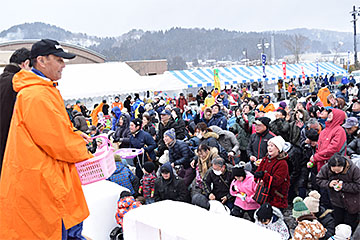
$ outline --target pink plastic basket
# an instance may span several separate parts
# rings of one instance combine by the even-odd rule
[[[142,154],[142,150],[141,149],[131,148],[122,148],[118,150],[113,154],[119,155],[122,159],[129,159],[134,158],[139,155]]]
[[[81,181],[82,185],[86,185],[95,182],[109,178],[113,173],[116,169],[116,164],[115,164],[113,148],[108,146],[105,150],[101,151],[95,152],[94,157],[84,161],[75,164]],[[97,138],[101,138],[110,143],[107,137],[101,136],[97,136],[91,139]]]

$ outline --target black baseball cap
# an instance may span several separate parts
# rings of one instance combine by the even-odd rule
[[[51,54],[55,55],[56,56],[61,57],[65,59],[72,59],[76,57],[76,55],[74,54],[65,52],[61,45],[56,41],[55,40],[47,39],[43,39],[39,41],[35,43],[34,43],[31,49],[31,58],[33,59],[39,56],[47,56]]]

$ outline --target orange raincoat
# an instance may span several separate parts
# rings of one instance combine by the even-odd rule
[[[331,93],[330,90],[326,87],[321,88],[318,92],[318,96],[321,102],[323,103],[324,107],[330,106],[332,106],[328,103],[327,98]]]
[[[94,107],[94,109],[90,115],[92,119],[92,125],[97,126],[98,122],[98,113],[102,111],[102,106],[103,108],[104,103],[101,102],[95,109]]]
[[[93,155],[88,153],[84,139],[73,131],[72,125],[66,112],[63,100],[54,82],[38,76],[31,72],[22,70],[13,77],[13,88],[18,93],[10,128],[4,159],[0,183],[0,239],[61,239],[62,233],[62,220],[66,229],[80,223],[90,214],[85,200],[77,171],[74,163],[88,159]]]

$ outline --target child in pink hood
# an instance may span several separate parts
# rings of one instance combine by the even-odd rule
[[[231,213],[231,215],[239,217],[243,217],[245,212],[247,212],[252,222],[255,222],[254,215],[255,211],[261,206],[256,202],[252,198],[255,192],[257,185],[254,180],[254,176],[249,172],[245,171],[244,169],[239,167],[235,167],[232,171],[234,179],[231,184],[230,189],[230,194],[236,197],[235,205]]]

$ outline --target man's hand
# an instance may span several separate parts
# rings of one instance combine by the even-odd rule
[[[190,166],[193,168],[195,168],[195,160],[193,160],[192,162],[191,160]]]
[[[235,153],[234,155],[234,152],[230,151],[228,154],[229,157],[234,157]]]
[[[91,141],[91,137],[90,137],[86,134],[85,133],[81,133],[80,136],[84,139],[86,143],[89,143]]]
[[[255,161],[258,159],[254,156],[250,156],[250,161],[254,162]]]
[[[223,205],[227,200],[227,197],[225,196],[221,198],[221,201]]]
[[[175,164],[173,163],[171,163],[172,168],[176,167],[175,166]]]
[[[209,200],[215,200],[216,198],[214,194],[212,192],[209,196]]]

